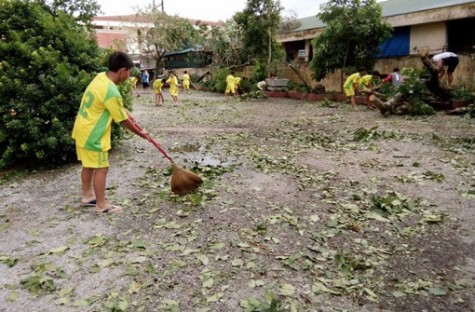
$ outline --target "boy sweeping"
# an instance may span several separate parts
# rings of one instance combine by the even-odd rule
[[[125,82],[129,77],[134,65],[128,55],[122,52],[115,52],[109,56],[108,72],[99,73],[89,85],[84,92],[79,110],[74,125],[72,136],[75,141],[78,160],[82,162],[81,180],[82,184],[82,205],[95,206],[95,213],[117,213],[123,211],[122,207],[107,202],[105,196],[106,180],[109,167],[108,152],[111,147],[111,125],[112,121],[119,123],[144,139],[148,138],[148,133],[136,127],[133,116],[124,108],[122,97],[118,90],[116,85]]]

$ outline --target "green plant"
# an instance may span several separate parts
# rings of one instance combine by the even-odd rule
[[[213,76],[213,77],[210,84],[211,84],[212,90],[213,91],[221,93],[224,93],[226,88],[227,83],[226,82],[226,78],[230,73],[228,69],[226,68],[221,68],[223,69],[218,69]]]
[[[452,90],[453,99],[463,101],[469,103],[475,104],[475,90],[471,90],[468,88],[464,86],[458,86]]]
[[[255,100],[266,99],[267,97],[267,95],[263,92],[259,90],[255,91],[253,91],[246,93],[240,95],[240,99],[243,100]]]
[[[295,90],[299,92],[307,92],[307,88],[306,88],[305,84],[299,82],[289,81],[288,85],[288,89],[291,90]]]
[[[0,4],[0,39],[0,56],[0,168],[4,168],[16,161],[41,160],[52,164],[66,161],[72,159],[75,151],[74,144],[71,138],[71,131],[83,91],[92,78],[100,63],[99,50],[96,43],[74,17],[59,9],[55,12],[42,2],[35,2],[12,0]]]

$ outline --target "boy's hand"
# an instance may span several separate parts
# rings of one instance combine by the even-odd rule
[[[139,135],[141,137],[145,139],[149,140],[149,136],[147,131],[142,130]]]

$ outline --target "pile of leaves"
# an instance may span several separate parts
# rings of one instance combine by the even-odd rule
[[[263,91],[257,90],[258,91],[253,91],[246,93],[242,94],[239,96],[241,100],[257,100],[266,99],[267,97],[267,96]]]

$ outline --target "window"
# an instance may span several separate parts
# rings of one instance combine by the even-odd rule
[[[453,20],[447,22],[447,28],[448,50],[452,52],[471,52],[475,51],[475,18],[466,18],[468,19]]]

